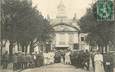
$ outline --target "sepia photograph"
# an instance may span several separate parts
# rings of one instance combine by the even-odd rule
[[[0,72],[115,72],[115,0],[0,0]]]

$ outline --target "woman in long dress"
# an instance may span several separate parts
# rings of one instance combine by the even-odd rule
[[[47,65],[48,63],[48,55],[45,51],[45,53],[43,53],[44,61],[44,65]]]
[[[103,62],[103,55],[99,52],[97,52],[97,53],[94,57],[95,68],[95,72],[106,72],[104,71]]]
[[[54,62],[54,58],[55,54],[52,50],[50,53],[50,63],[53,64]]]
[[[68,51],[69,52],[65,53],[65,64],[71,64],[70,55],[71,53]]]

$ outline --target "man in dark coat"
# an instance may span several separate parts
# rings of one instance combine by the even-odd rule
[[[13,70],[16,70],[17,68],[17,54],[16,52],[13,56]]]
[[[54,58],[55,58],[54,62],[57,63],[61,62],[61,55],[60,51],[57,51],[55,54]]]
[[[21,52],[19,52],[17,59],[18,57],[18,69],[23,69],[24,67],[24,54]]]
[[[26,67],[27,64],[26,55],[23,51],[22,57],[23,61],[23,68],[24,70],[27,66]]]
[[[18,53],[17,56],[17,69],[20,69],[21,68],[20,57],[20,53]]]
[[[39,67],[43,65],[43,60],[44,62],[43,58],[43,54],[44,53],[40,52],[37,57],[37,66]]]
[[[112,57],[110,53],[105,53],[104,56],[104,64],[105,72],[112,72],[113,68],[113,62]]]
[[[78,58],[78,66],[79,68],[83,68],[84,66],[83,67],[84,63],[83,65],[84,56],[83,58],[84,54],[83,56],[84,53],[82,49],[79,53]]]
[[[8,63],[8,52],[6,51],[3,55],[2,57],[3,61],[3,69],[7,69]]]
[[[84,65],[87,69],[88,71],[89,69],[89,64],[90,58],[90,54],[88,50],[87,49],[85,53],[84,56],[85,54],[84,60],[85,64]]]
[[[30,61],[31,55],[30,54],[26,54],[26,68],[30,67],[31,59]]]

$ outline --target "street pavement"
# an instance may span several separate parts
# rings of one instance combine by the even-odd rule
[[[73,67],[75,66],[70,65],[66,65],[61,63],[56,63],[58,64],[54,64],[45,66],[38,68],[28,69],[21,71],[24,72],[89,72],[89,71],[82,69],[78,68],[80,69]]]
[[[22,70],[14,71],[17,72],[90,72],[84,69],[76,68],[75,67],[71,65],[66,65],[61,63],[57,63],[55,64],[49,65],[36,68],[24,69],[26,70],[20,71]],[[8,69],[5,70],[4,71],[0,65],[0,72],[14,72],[13,70],[12,68],[12,64],[9,64]],[[114,70],[113,72],[115,72],[115,67]],[[94,71],[89,71],[92,72]]]

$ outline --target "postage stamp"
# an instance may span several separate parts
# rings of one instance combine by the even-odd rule
[[[97,20],[100,21],[107,21],[105,20],[109,21],[114,20],[114,1],[112,0],[98,0],[97,5]]]

